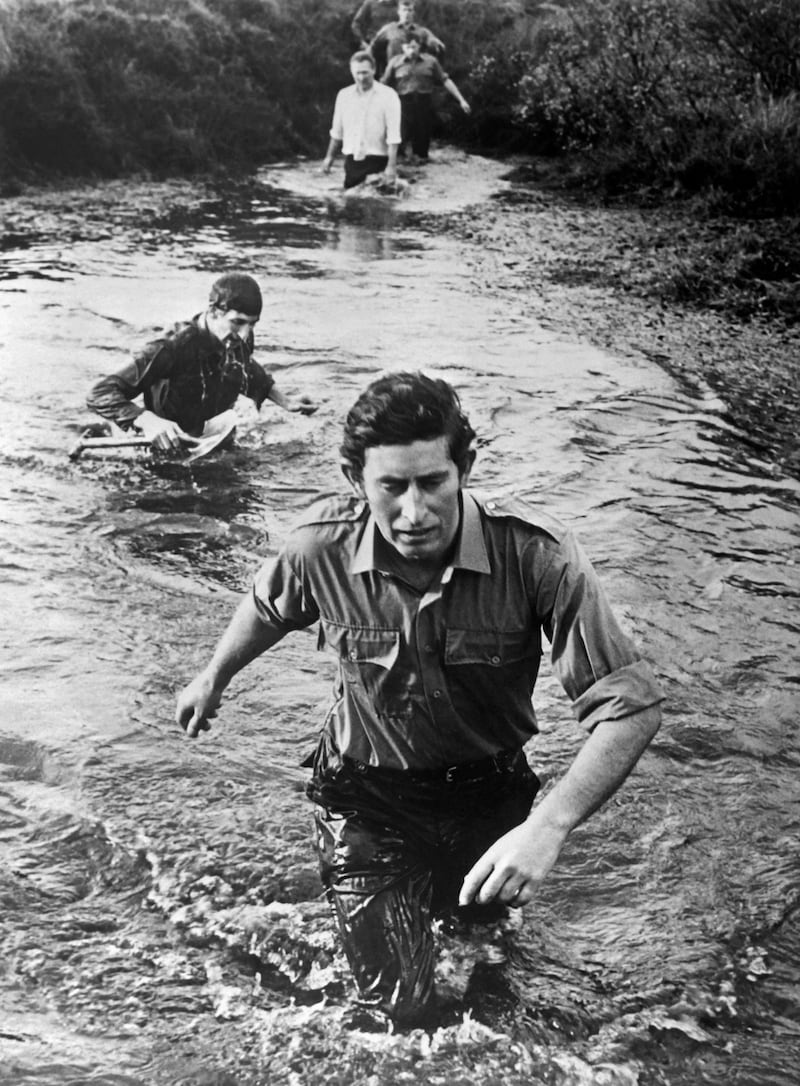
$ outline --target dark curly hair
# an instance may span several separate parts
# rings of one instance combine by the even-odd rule
[[[444,435],[447,439],[450,456],[461,474],[471,465],[470,449],[475,433],[462,409],[458,395],[446,381],[430,377],[420,372],[403,372],[382,376],[369,385],[349,411],[345,422],[343,443],[340,447],[343,469],[356,481],[362,480],[366,448],[382,445],[406,445],[419,440],[433,440]]]

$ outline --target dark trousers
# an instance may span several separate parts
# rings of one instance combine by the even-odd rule
[[[434,984],[435,953],[432,920],[439,914],[470,914],[468,919],[496,920],[502,906],[457,908],[458,896],[464,876],[492,843],[527,817],[540,783],[520,751],[505,768],[497,768],[476,779],[449,783],[444,780],[415,780],[413,776],[348,765],[317,771],[307,790],[315,805],[316,840],[322,879],[360,995],[360,1003],[388,1015],[400,1027],[436,1024],[436,996]]]
[[[401,145],[405,147],[410,144],[411,149],[414,154],[423,160],[428,158],[433,125],[434,114],[431,94],[408,93],[401,96]]]
[[[388,163],[388,156],[367,156],[362,160],[355,160],[352,155],[346,155],[344,161],[344,188],[348,189],[361,184],[370,174],[383,173]]]

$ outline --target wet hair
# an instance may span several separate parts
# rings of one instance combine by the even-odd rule
[[[405,43],[414,42],[421,44],[422,39],[420,34],[415,30],[411,30],[406,32],[405,37]]]
[[[233,310],[241,312],[256,318],[260,316],[262,309],[262,297],[260,289],[255,279],[246,273],[233,272],[224,274],[213,283],[209,296],[209,304],[214,308],[222,312]]]
[[[343,470],[358,482],[362,479],[367,448],[384,445],[407,445],[419,440],[433,440],[444,435],[447,439],[449,454],[461,474],[471,465],[470,449],[475,433],[462,409],[458,395],[446,381],[430,377],[420,372],[401,371],[380,377],[369,385],[349,411],[345,421],[343,442],[340,448]]]
[[[350,64],[352,65],[364,62],[368,62],[374,70],[375,68],[375,59],[371,52],[367,50],[358,50],[350,57]]]

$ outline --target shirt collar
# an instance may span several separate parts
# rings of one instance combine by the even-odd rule
[[[468,491],[462,490],[462,512],[459,536],[454,557],[450,565],[452,569],[459,568],[489,574],[491,569],[481,525],[480,511],[477,503]],[[364,529],[353,558],[350,568],[351,575],[380,570],[376,553],[376,534],[378,530],[372,515],[369,511]]]

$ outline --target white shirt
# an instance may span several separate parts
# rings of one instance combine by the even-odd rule
[[[388,144],[399,144],[401,140],[400,130],[401,106],[399,97],[394,90],[376,81],[368,92],[362,93],[355,84],[341,90],[337,93],[330,136],[342,142],[343,155],[352,155],[356,160],[362,160],[368,155],[384,156],[388,155]]]

